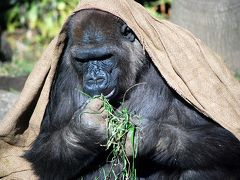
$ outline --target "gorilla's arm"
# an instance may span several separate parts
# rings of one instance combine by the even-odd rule
[[[138,140],[138,155],[140,159],[142,157],[158,164],[177,167],[185,169],[196,168],[210,168],[216,166],[237,167],[237,164],[231,163],[237,161],[233,159],[240,158],[239,147],[239,141],[230,133],[226,130],[218,126],[211,121],[207,122],[201,115],[188,107],[188,105],[169,89],[163,80],[159,78],[159,76],[152,66],[147,74],[145,74],[142,81],[147,83],[144,85],[138,85],[135,91],[133,91],[125,105],[133,114],[140,115],[140,118],[136,124],[139,125],[138,130],[139,139]]]
[[[43,179],[65,179],[73,176],[80,172],[83,168],[88,166],[104,149],[100,145],[106,143],[105,120],[107,114],[102,108],[102,103],[99,99],[94,99],[89,102],[83,110],[81,109],[76,111],[69,123],[61,129],[47,132],[48,130],[47,123],[44,123],[41,128],[42,130],[33,145],[32,148],[25,156],[28,160],[32,162],[35,169],[38,175]],[[48,119],[44,119],[45,122],[48,122]],[[49,119],[49,116],[44,117]]]

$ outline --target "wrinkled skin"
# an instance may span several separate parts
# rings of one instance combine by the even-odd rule
[[[65,28],[68,38],[56,72],[51,90],[50,97],[42,123],[40,133],[29,151],[25,154],[25,158],[31,162],[36,173],[42,179],[75,179],[80,176],[86,179],[103,178],[103,171],[108,172],[111,165],[105,161],[110,153],[102,145],[106,144],[107,138],[107,113],[104,109],[101,101],[97,99],[90,100],[83,92],[92,96],[102,94],[106,96],[115,108],[121,109],[120,105],[126,92],[124,107],[128,108],[132,115],[137,115],[141,117],[140,122],[135,119],[131,119],[137,126],[138,141],[137,170],[137,177],[145,179],[240,179],[240,143],[232,134],[198,112],[188,104],[168,86],[143,49],[137,38],[130,28],[120,19],[110,14],[95,10],[83,10],[73,16]],[[129,149],[129,135],[126,141],[127,153],[131,157],[131,149]],[[115,166],[115,173],[119,172],[120,166]]]

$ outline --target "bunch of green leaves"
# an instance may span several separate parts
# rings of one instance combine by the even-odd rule
[[[61,26],[64,22],[66,18],[74,8],[80,0],[73,0],[69,1],[63,0],[26,0],[21,3],[17,1],[13,4],[13,8],[8,11],[7,18],[7,24],[8,32],[12,32],[19,28],[24,28],[34,30],[36,30],[40,35],[35,37],[37,41],[44,41],[49,40],[55,36],[58,32]]]
[[[109,173],[105,175],[105,179],[108,179],[111,173],[114,174],[116,180],[119,179],[130,179],[134,180],[136,179],[136,175],[135,160],[137,152],[137,147],[134,145],[137,143],[133,142],[137,139],[135,132],[136,128],[134,124],[130,121],[131,116],[127,108],[123,108],[120,110],[115,110],[109,102],[104,96],[103,96],[98,97],[103,101],[104,107],[104,108],[108,113],[108,139],[106,147],[107,149],[111,149],[111,159],[109,160],[111,163],[111,169]],[[130,162],[127,156],[126,151],[125,152],[126,148],[125,145],[128,132],[131,136],[132,152],[132,162]],[[122,168],[120,173],[119,174],[115,174],[114,170],[114,166],[115,166],[120,164]]]

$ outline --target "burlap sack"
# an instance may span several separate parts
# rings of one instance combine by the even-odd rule
[[[98,9],[109,12],[119,17],[127,23],[133,30],[159,70],[170,86],[189,103],[194,106],[197,110],[209,117],[234,134],[240,140],[240,84],[232,75],[223,62],[223,60],[190,33],[182,28],[167,21],[159,21],[149,15],[143,7],[132,0],[82,0],[75,10],[76,12],[82,9]],[[19,156],[26,150],[39,132],[39,128],[48,100],[49,93],[56,66],[64,44],[65,34],[63,29],[60,34],[51,42],[34,68],[27,81],[19,99],[14,107],[0,123],[0,177],[4,177],[7,179],[36,179],[31,173],[30,165]]]

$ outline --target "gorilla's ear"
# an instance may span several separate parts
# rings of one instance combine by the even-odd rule
[[[123,24],[121,28],[121,32],[123,36],[127,38],[129,41],[134,42],[135,38],[135,35],[131,28],[126,25],[128,24]]]

